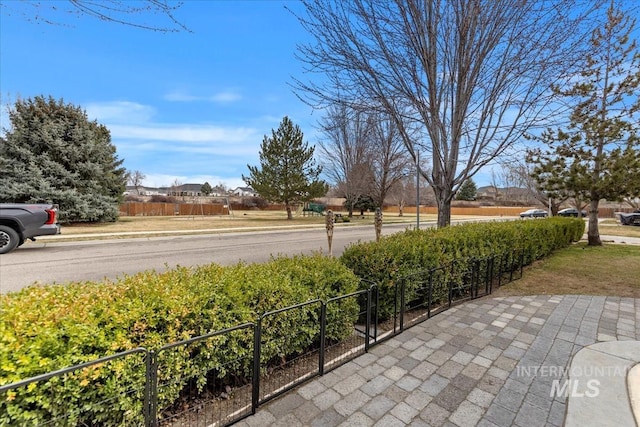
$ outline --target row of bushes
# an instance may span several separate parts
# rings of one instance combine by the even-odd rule
[[[545,220],[478,223],[469,223],[441,229],[410,230],[384,237],[378,241],[354,244],[345,250],[341,258],[342,262],[359,277],[380,284],[380,298],[379,315],[381,319],[389,317],[394,311],[394,285],[402,277],[418,272],[450,264],[456,260],[471,258],[482,259],[491,255],[515,252],[524,254],[523,264],[528,265],[533,261],[547,256],[556,249],[562,248],[580,239],[584,232],[585,223],[581,220],[554,217]],[[434,289],[434,294],[444,295],[448,280],[461,280],[465,271],[457,271],[458,277],[446,277],[435,285],[443,289]]]
[[[163,273],[149,271],[125,277],[116,282],[96,283],[75,283],[64,286],[29,287],[15,294],[3,295],[0,300],[0,384],[5,384],[138,347],[157,349],[164,345],[255,320],[263,313],[313,299],[325,299],[354,292],[358,286],[358,278],[338,260],[317,254],[290,258],[280,257],[263,264],[241,264],[225,267],[214,264],[191,269],[182,266]],[[144,364],[138,358],[131,357],[91,370],[88,374],[91,385],[80,379],[55,383],[46,387],[33,387],[0,397],[0,425],[32,425],[55,416],[65,416],[65,421],[56,424],[118,425],[125,419],[130,426],[142,416],[142,395],[145,383]],[[161,408],[177,400],[184,384],[167,381],[177,377],[192,378],[204,385],[206,373],[211,370],[226,371],[232,376],[247,376],[251,371],[252,344],[233,334],[228,336],[224,346],[198,346],[196,358],[193,352],[167,352],[159,376],[159,382],[172,384],[164,387],[158,401]],[[278,316],[269,326],[270,335],[288,338],[278,346],[263,345],[261,356],[263,365],[289,354],[301,353],[317,339],[318,317],[291,314]],[[332,305],[333,328],[327,330],[327,339],[340,340],[351,333],[351,328],[358,315],[357,303],[351,298]],[[82,407],[88,419],[73,420],[71,408]],[[87,402],[100,402],[111,400],[87,411]]]
[[[375,282],[381,286],[380,305],[381,314],[392,309],[389,290],[399,278],[416,271],[436,267],[460,258],[486,256],[494,253],[523,249],[528,256],[527,263],[579,239],[584,231],[583,220],[553,218],[544,220],[460,225],[444,229],[412,230],[386,237],[377,242],[351,244],[339,259],[319,255],[275,258],[264,264],[240,264],[225,267],[214,264],[193,268],[180,267],[161,273],[150,271],[128,276],[114,282],[96,283],[88,282],[57,286],[28,287],[17,293],[0,296],[0,384],[7,384],[37,375],[138,347],[150,349],[256,320],[263,313],[314,299],[323,299],[348,294]],[[90,370],[72,381],[50,381],[45,397],[43,389],[35,386],[0,397],[0,425],[25,425],[63,415],[66,421],[59,424],[119,425],[125,420],[131,424],[141,419],[145,372],[140,358],[131,357]],[[166,383],[159,396],[160,409],[176,402],[184,385],[181,381],[169,382],[170,378],[194,378],[200,386],[206,383],[205,373],[212,370],[230,378],[250,377],[252,347],[242,334],[221,337],[217,344],[200,345],[195,352],[167,352],[159,374],[159,382]],[[261,367],[284,357],[301,353],[318,341],[318,316],[293,312],[269,320],[269,335],[281,337],[277,345],[262,346]],[[332,324],[326,338],[336,342],[349,335],[360,311],[354,299],[345,299],[331,307]],[[69,415],[73,407],[83,407],[90,419],[75,419]],[[100,402],[109,399],[108,403],[87,409],[89,402]]]

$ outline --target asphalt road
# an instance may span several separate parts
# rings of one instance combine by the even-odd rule
[[[242,260],[250,263],[268,261],[272,255],[294,255],[316,251],[328,252],[326,232],[323,227],[316,229],[225,233],[184,236],[134,238],[72,242],[55,242],[51,243],[29,242],[11,253],[0,256],[0,293],[12,292],[34,283],[48,284],[53,283],[61,284],[74,281],[99,281],[107,278],[112,279],[146,270],[164,271],[177,265],[188,266],[207,264],[213,262],[224,265],[234,264]],[[353,242],[374,240],[376,235],[372,225],[335,227],[332,253],[339,256],[346,246]],[[409,224],[388,224],[383,227],[383,235],[405,230]],[[421,223],[421,229],[435,224]]]

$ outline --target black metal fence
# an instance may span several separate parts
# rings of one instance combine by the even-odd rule
[[[458,260],[439,267],[414,272],[395,282],[393,292],[384,294],[392,297],[393,315],[387,319],[378,318],[381,296],[379,285],[371,284],[367,289],[323,301],[313,300],[264,314],[254,323],[248,323],[164,346],[156,351],[138,348],[0,387],[0,402],[5,402],[6,414],[0,414],[0,425],[17,425],[16,420],[34,420],[30,425],[44,426],[113,425],[170,426],[226,426],[255,413],[258,406],[317,376],[322,375],[368,351],[370,347],[459,303],[487,295],[496,287],[522,277],[525,252],[515,251],[486,257]],[[287,347],[285,342],[298,336],[294,330],[286,336],[278,335],[273,327],[281,316],[287,316],[289,322],[299,319],[312,319],[318,327],[303,334],[308,340],[299,354],[280,354],[277,349]],[[348,325],[341,324],[346,317],[339,315],[348,302],[356,302],[360,310],[357,321]],[[221,348],[253,349],[236,358],[228,354],[223,361],[217,359],[213,350]],[[331,332],[345,328],[352,332],[337,341]],[[133,375],[122,377],[123,365],[133,366]],[[108,380],[95,381],[99,373],[109,372]]]

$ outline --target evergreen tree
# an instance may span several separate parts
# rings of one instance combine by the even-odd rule
[[[467,179],[461,186],[458,192],[457,191],[456,199],[459,200],[472,201],[476,199],[477,188],[475,182],[471,179]]]
[[[313,158],[314,148],[303,142],[303,134],[298,126],[293,124],[289,117],[284,117],[278,129],[273,131],[270,138],[265,135],[260,149],[260,167],[247,165],[250,173],[249,177],[242,177],[246,184],[251,187],[263,198],[272,202],[285,204],[288,219],[292,219],[292,205],[310,200],[324,195],[327,190],[327,184],[318,178],[321,172],[322,168],[316,165]]]
[[[126,183],[126,170],[121,167],[122,161],[117,158],[115,146],[111,144],[110,133],[106,127],[94,121],[89,121],[85,112],[79,107],[39,95],[33,99],[19,100],[8,110],[11,126],[0,140],[0,168],[3,172],[0,178],[0,202],[29,203],[54,203],[59,205],[61,222],[97,221],[113,221],[117,218]]]
[[[201,187],[201,193],[207,196],[213,192],[213,190],[211,186],[208,182],[205,182]]]
[[[528,157],[535,164],[534,175],[542,183],[547,182],[556,190],[561,187],[574,196],[589,201],[588,245],[601,245],[598,226],[598,208],[600,199],[617,200],[637,194],[637,184],[640,180],[640,142],[638,131],[640,104],[640,53],[635,40],[629,39],[636,20],[611,7],[608,12],[608,19],[602,28],[594,32],[591,39],[592,51],[585,59],[585,66],[579,75],[570,76],[568,89],[556,91],[575,105],[567,129],[549,129],[539,138],[550,148],[531,152]]]
[[[353,210],[359,210],[362,217],[365,211],[374,211],[378,207],[376,203],[372,197],[367,195],[360,195],[354,200],[347,198],[344,204],[345,208],[350,208]]]

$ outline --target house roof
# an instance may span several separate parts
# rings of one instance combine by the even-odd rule
[[[183,191],[200,192],[202,187],[202,184],[188,183],[187,184],[183,184],[177,187],[178,191]]]

